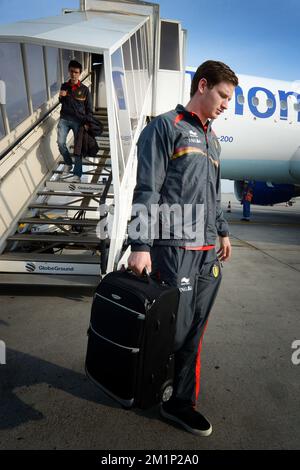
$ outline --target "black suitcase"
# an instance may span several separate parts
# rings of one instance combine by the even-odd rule
[[[85,368],[87,376],[106,393],[127,408],[134,406],[144,409],[169,399],[173,390],[174,360],[173,349],[179,293],[178,289],[159,283],[148,276],[139,277],[127,271],[115,271],[106,275],[97,288],[93,300],[90,325],[88,332],[88,343]]]

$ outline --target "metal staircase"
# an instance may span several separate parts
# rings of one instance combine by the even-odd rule
[[[29,205],[18,221],[17,230],[8,237],[5,251],[0,256],[0,283],[9,283],[11,275],[13,283],[21,283],[28,284],[28,273],[35,274],[31,278],[31,282],[35,284],[74,285],[96,285],[99,281],[101,274],[106,273],[109,239],[100,237],[98,223],[113,215],[114,200],[110,154],[107,113],[106,109],[99,109],[94,116],[101,121],[104,126],[104,130],[98,142],[99,150],[95,158],[88,157],[83,160],[83,175],[80,183],[68,183],[68,177],[62,177],[62,169],[63,161],[59,161],[42,188],[38,188]],[[105,203],[110,210],[100,215],[99,207]]]
[[[126,264],[130,251],[127,241],[128,223],[131,217],[132,199],[136,180],[138,139],[148,119],[164,112],[183,100],[184,92],[184,63],[186,35],[179,22],[161,20],[158,5],[145,2],[111,1],[87,1],[81,2],[80,9],[69,9],[61,15],[29,21],[22,21],[0,27],[0,42],[4,52],[4,84],[10,84],[8,105],[0,100],[0,122],[4,121],[0,133],[0,284],[95,285],[101,276]],[[59,85],[67,79],[67,62],[72,58],[82,62],[82,81],[90,90],[95,117],[100,119],[104,125],[97,156],[84,162],[82,182],[74,183],[62,174],[62,163],[59,159],[57,144],[57,127],[60,117],[60,106],[58,100]],[[40,82],[39,93],[31,85],[35,71],[45,78]],[[19,77],[24,86],[13,96],[18,83],[13,74],[15,70],[21,71]],[[170,52],[172,60],[161,63],[158,51]],[[9,65],[12,50],[16,51],[16,62],[12,69]],[[170,28],[174,31],[172,45],[167,39]],[[38,107],[34,102],[41,92],[41,101]]]

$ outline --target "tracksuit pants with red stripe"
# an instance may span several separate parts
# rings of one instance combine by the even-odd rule
[[[195,406],[200,388],[200,357],[202,341],[208,318],[221,282],[221,271],[215,248],[206,251],[186,250],[180,247],[156,245],[151,248],[152,272],[162,281],[179,288],[180,292],[180,297],[176,323],[176,330],[174,350],[175,358],[174,392],[170,401],[177,407],[189,405]]]

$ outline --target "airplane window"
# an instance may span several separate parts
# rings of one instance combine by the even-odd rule
[[[237,100],[238,104],[244,104],[245,100],[244,96],[240,94],[240,95],[237,96]]]
[[[252,99],[252,103],[254,106],[258,106],[259,102],[259,99],[257,97],[253,97]]]
[[[166,70],[171,70],[180,71],[179,45],[179,27],[178,23],[174,23],[165,21],[161,21],[161,27],[160,50],[160,61],[159,68]]]
[[[280,101],[280,109],[285,110],[287,109],[287,101],[281,100]]]
[[[273,108],[274,104],[273,100],[271,99],[267,99],[266,104],[267,102],[267,106],[269,109]]]
[[[28,65],[29,84],[30,88],[33,108],[34,111],[47,101],[46,85],[45,78],[45,73],[42,47],[35,45],[31,45],[26,44],[26,50]]]
[[[0,79],[4,81],[6,86],[6,111],[8,119],[11,131],[26,118],[29,116],[29,112],[27,98],[22,60],[20,44],[12,43],[0,43],[0,58],[1,62]]]
[[[46,53],[48,81],[50,89],[51,96],[54,96],[59,91],[61,82],[60,66],[59,61],[59,49],[50,47],[46,47]]]

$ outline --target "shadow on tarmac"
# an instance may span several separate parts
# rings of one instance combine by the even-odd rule
[[[49,389],[53,388],[61,390],[78,398],[92,402],[101,406],[118,409],[122,409],[122,406],[115,402],[103,392],[90,382],[85,375],[24,353],[11,349],[7,349],[6,354],[6,365],[1,365],[0,370],[0,430],[5,430],[12,429],[26,422],[42,420],[48,418],[44,414],[34,408],[35,404],[27,404],[15,394],[13,390],[28,387],[32,387],[39,384],[47,384]],[[135,414],[157,419],[157,406],[147,410],[131,409]]]
[[[10,429],[28,421],[45,419],[46,417],[34,408],[34,402],[31,406],[22,401],[14,392],[15,389],[34,386],[40,384],[47,384],[49,389],[54,388],[59,389],[67,393],[88,401],[115,408],[120,406],[116,404],[99,389],[92,384],[85,375],[21,352],[7,348],[6,353],[6,364],[0,366],[0,429]]]

